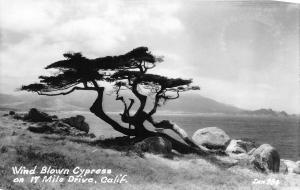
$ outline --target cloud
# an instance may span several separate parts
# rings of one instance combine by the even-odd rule
[[[181,0],[170,1],[147,0],[143,1],[99,0],[82,1],[74,0],[0,0],[0,29],[1,33],[0,58],[0,91],[11,92],[22,84],[35,81],[39,75],[46,74],[43,68],[47,65],[62,58],[62,53],[69,51],[80,51],[85,55],[92,58],[101,56],[122,54],[138,46],[148,46],[155,54],[165,56],[165,61],[152,71],[172,77],[194,78],[195,83],[202,87],[201,93],[217,100],[245,108],[273,107],[279,109],[285,109],[293,112],[298,111],[294,103],[299,99],[299,43],[299,7],[284,3],[203,2],[195,1],[185,2]]]
[[[0,19],[1,23],[1,29],[11,30],[17,32],[22,32],[26,33],[31,32],[35,32],[43,30],[46,28],[53,27],[55,23],[56,19],[58,15],[57,8],[57,3],[50,1],[43,1],[29,0],[23,1],[17,0],[13,0],[9,2],[4,0],[0,0],[1,8],[1,15]]]
[[[181,23],[173,14],[179,7],[176,2],[172,4],[164,3],[163,4],[153,3],[142,4],[133,2],[128,4],[123,1],[91,1],[87,2],[81,1],[38,1],[34,0],[22,1],[13,0],[9,2],[5,1],[1,1],[1,15],[0,19],[1,27],[1,52],[0,56],[1,62],[1,75],[17,77],[21,76],[25,73],[29,73],[28,77],[34,78],[38,76],[45,65],[57,60],[63,52],[70,51],[80,51],[89,56],[97,56],[122,53],[136,47],[130,44],[129,38],[137,36],[150,36],[155,35],[162,36],[184,30]]]

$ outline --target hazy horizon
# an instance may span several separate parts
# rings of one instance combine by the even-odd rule
[[[139,46],[147,46],[156,55],[163,55],[165,60],[156,67],[153,72],[173,77],[192,78],[202,89],[196,93],[223,103],[245,109],[253,110],[263,108],[271,108],[279,111],[284,110],[290,113],[300,113],[299,58],[299,5],[290,3],[263,1],[258,2],[244,1],[218,1],[212,2],[176,0],[171,3],[164,1],[123,1],[119,0],[111,1],[59,1],[13,0],[9,1],[0,0],[0,93],[11,94],[16,94],[15,89],[22,85],[37,81],[38,76],[46,74],[44,67],[52,62],[62,59],[62,54],[67,51],[78,51],[90,58],[122,54],[127,52]]]
[[[80,109],[76,111],[79,111],[85,108],[89,113],[89,108],[92,104],[96,97],[95,92],[83,92],[79,91],[66,96],[40,96],[34,93],[23,92],[16,94],[6,94],[0,93],[0,99],[1,100],[0,107],[7,108],[20,109],[26,111],[31,108],[35,107],[43,110],[44,108],[52,110],[63,111],[59,109],[68,107],[67,110]],[[263,109],[270,109],[276,112],[284,111],[291,115],[294,114],[300,115],[297,113],[289,112],[285,110],[277,110],[270,107],[263,107],[256,109],[246,109],[242,108],[229,104],[223,103],[202,95],[189,92],[181,95],[179,99],[173,100],[166,103],[167,104],[158,109],[159,114],[166,112],[167,113],[182,113],[205,114],[215,114],[219,113],[228,114],[237,113],[242,114],[243,111],[255,111]],[[115,101],[115,95],[108,92],[110,91],[106,91],[104,104],[106,109],[109,113],[113,112],[120,113],[123,109],[122,105]],[[3,101],[7,98],[1,96],[2,95],[8,95],[7,100],[11,103],[6,103]],[[147,106],[148,105],[151,107],[152,104],[149,98]],[[11,95],[15,96],[15,98],[9,96]],[[71,109],[70,105],[75,107]],[[11,101],[15,99],[19,101]],[[132,109],[136,109],[135,105]],[[192,102],[197,101],[197,104]]]

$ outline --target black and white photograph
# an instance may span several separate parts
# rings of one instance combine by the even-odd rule
[[[295,190],[300,189],[300,1],[250,0],[51,0],[0,0],[0,190],[195,190],[234,189],[265,190],[284,189]]]

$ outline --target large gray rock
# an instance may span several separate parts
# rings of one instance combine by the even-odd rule
[[[9,115],[15,115],[15,112],[13,111],[9,111]]]
[[[251,163],[254,167],[256,169],[260,171],[269,173],[270,172],[279,172],[280,162],[280,158],[279,154],[275,148],[268,144],[264,144],[262,145],[256,149],[254,151],[251,156]]]
[[[287,167],[288,174],[289,173],[293,173],[300,174],[300,164],[299,160],[298,162],[293,162],[295,161],[281,159],[281,163],[282,161]]]
[[[172,146],[171,142],[164,138],[160,137],[151,137],[147,138],[142,141],[135,144],[134,147],[136,151],[147,152],[155,154],[162,154],[166,155],[171,153],[172,147]]]
[[[17,114],[17,113],[13,115],[13,118],[19,120],[24,120],[24,116],[25,118],[24,114]]]
[[[31,126],[28,127],[28,130],[35,133],[52,134],[69,135],[74,135],[70,133],[70,128],[72,128],[71,126],[67,124],[60,121],[56,121],[56,122],[49,123],[41,125]]]
[[[293,173],[293,169],[297,167],[297,166],[296,162],[289,160],[281,159],[282,162],[287,166],[288,172],[289,173]]]
[[[25,115],[23,119],[26,120],[33,122],[51,122],[52,120],[51,116],[50,116],[47,114],[36,109],[37,108],[33,108],[28,112],[29,113]]]
[[[280,158],[280,162],[279,173],[283,173],[284,174],[288,173],[288,168],[284,161],[281,159]]]
[[[300,174],[300,161],[297,161],[296,163],[297,167],[293,169],[293,172],[297,174]]]
[[[247,152],[244,148],[241,140],[238,140],[232,139],[226,149],[226,152],[237,153],[235,154],[245,153]]]
[[[215,162],[220,166],[228,168],[239,164],[239,160],[229,156],[215,156],[215,158],[214,162]]]
[[[226,152],[231,153],[235,153],[237,154],[250,152],[249,151],[256,147],[255,143],[251,141],[238,140],[232,139],[226,149]]]
[[[210,149],[221,149],[225,150],[230,141],[230,137],[221,129],[216,127],[206,127],[208,128],[203,128],[198,130],[193,134],[192,138],[194,142],[198,145],[204,146]]]
[[[27,129],[32,132],[37,133],[41,133],[48,134],[53,132],[53,131],[52,127],[51,127],[47,125],[43,125],[41,126],[37,126],[39,127],[33,126],[29,126]]]
[[[85,121],[85,117],[81,115],[78,115],[74,117],[66,118],[62,119],[63,122],[68,124],[73,127],[74,127],[79,130],[83,131],[87,133],[89,132],[89,126]]]
[[[86,137],[95,138],[95,135],[93,134],[89,134],[83,131],[79,130],[72,126],[68,124],[61,121],[53,121],[55,122],[47,123],[41,123],[37,125],[28,127],[28,130],[35,133],[52,134],[56,134],[65,136],[66,135],[71,136],[82,137]]]

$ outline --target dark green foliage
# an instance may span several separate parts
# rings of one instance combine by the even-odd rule
[[[21,87],[21,90],[36,92],[49,92],[68,89],[81,83],[86,84],[93,81],[101,81],[114,82],[116,79],[110,77],[112,73],[106,71],[112,71],[141,69],[145,63],[149,64],[153,64],[154,67],[155,62],[160,61],[160,58],[156,58],[149,52],[147,47],[139,47],[123,55],[115,56],[110,56],[102,57],[94,59],[89,59],[85,57],[80,53],[68,53],[62,54],[66,59],[55,62],[44,68],[47,69],[56,69],[59,71],[57,73],[51,76],[39,76],[40,83],[36,83],[24,86]]]
[[[104,70],[127,69],[132,69],[137,68],[140,62],[144,62],[155,63],[157,58],[156,58],[149,52],[147,47],[139,47],[123,55],[117,56],[110,56],[102,57],[94,59],[88,59],[80,54],[82,53],[67,53],[63,55],[68,60],[63,60],[53,63],[46,67],[46,69],[55,68],[61,68],[70,69],[91,71]]]
[[[110,77],[117,80],[127,79],[132,80],[133,80],[137,79],[139,84],[149,85],[153,84],[162,86],[162,88],[171,88],[179,86],[188,85],[193,82],[192,81],[191,79],[187,80],[186,80],[179,78],[174,79],[172,78],[168,78],[163,76],[152,74],[144,74],[138,71],[134,71],[122,70],[115,73],[115,74]]]
[[[22,90],[35,92],[40,91],[47,89],[46,85],[44,84],[36,83],[32,83],[34,84],[24,85],[20,88]]]
[[[122,121],[131,125],[135,125],[136,130],[140,125],[142,129],[145,120],[151,120],[151,116],[156,112],[158,106],[160,106],[168,100],[178,98],[180,92],[191,90],[199,90],[199,87],[191,86],[192,79],[170,78],[155,74],[148,73],[149,70],[155,67],[158,62],[162,62],[162,57],[156,57],[149,51],[147,47],[138,47],[127,53],[122,55],[101,57],[94,59],[89,59],[85,57],[80,53],[67,53],[63,54],[65,60],[60,60],[45,67],[45,69],[56,69],[57,72],[49,76],[39,76],[40,83],[29,84],[21,87],[21,90],[36,92],[40,95],[54,96],[59,95],[66,95],[76,90],[92,90],[97,91],[100,95],[91,108],[91,111],[99,117],[112,125],[124,133],[133,134],[133,131],[122,128],[105,115],[102,106],[104,86],[103,83],[109,83],[113,88],[116,95],[116,100],[122,101],[124,108],[124,112],[121,116]],[[133,116],[130,115],[130,108],[137,102],[131,97],[127,99],[118,93],[122,90],[126,90],[131,91],[133,95],[137,98],[140,103],[135,115]],[[148,100],[152,100],[154,105],[151,111],[147,114],[144,110]],[[143,129],[139,131],[137,129],[135,133],[147,131]],[[151,95],[153,99],[147,98]]]

